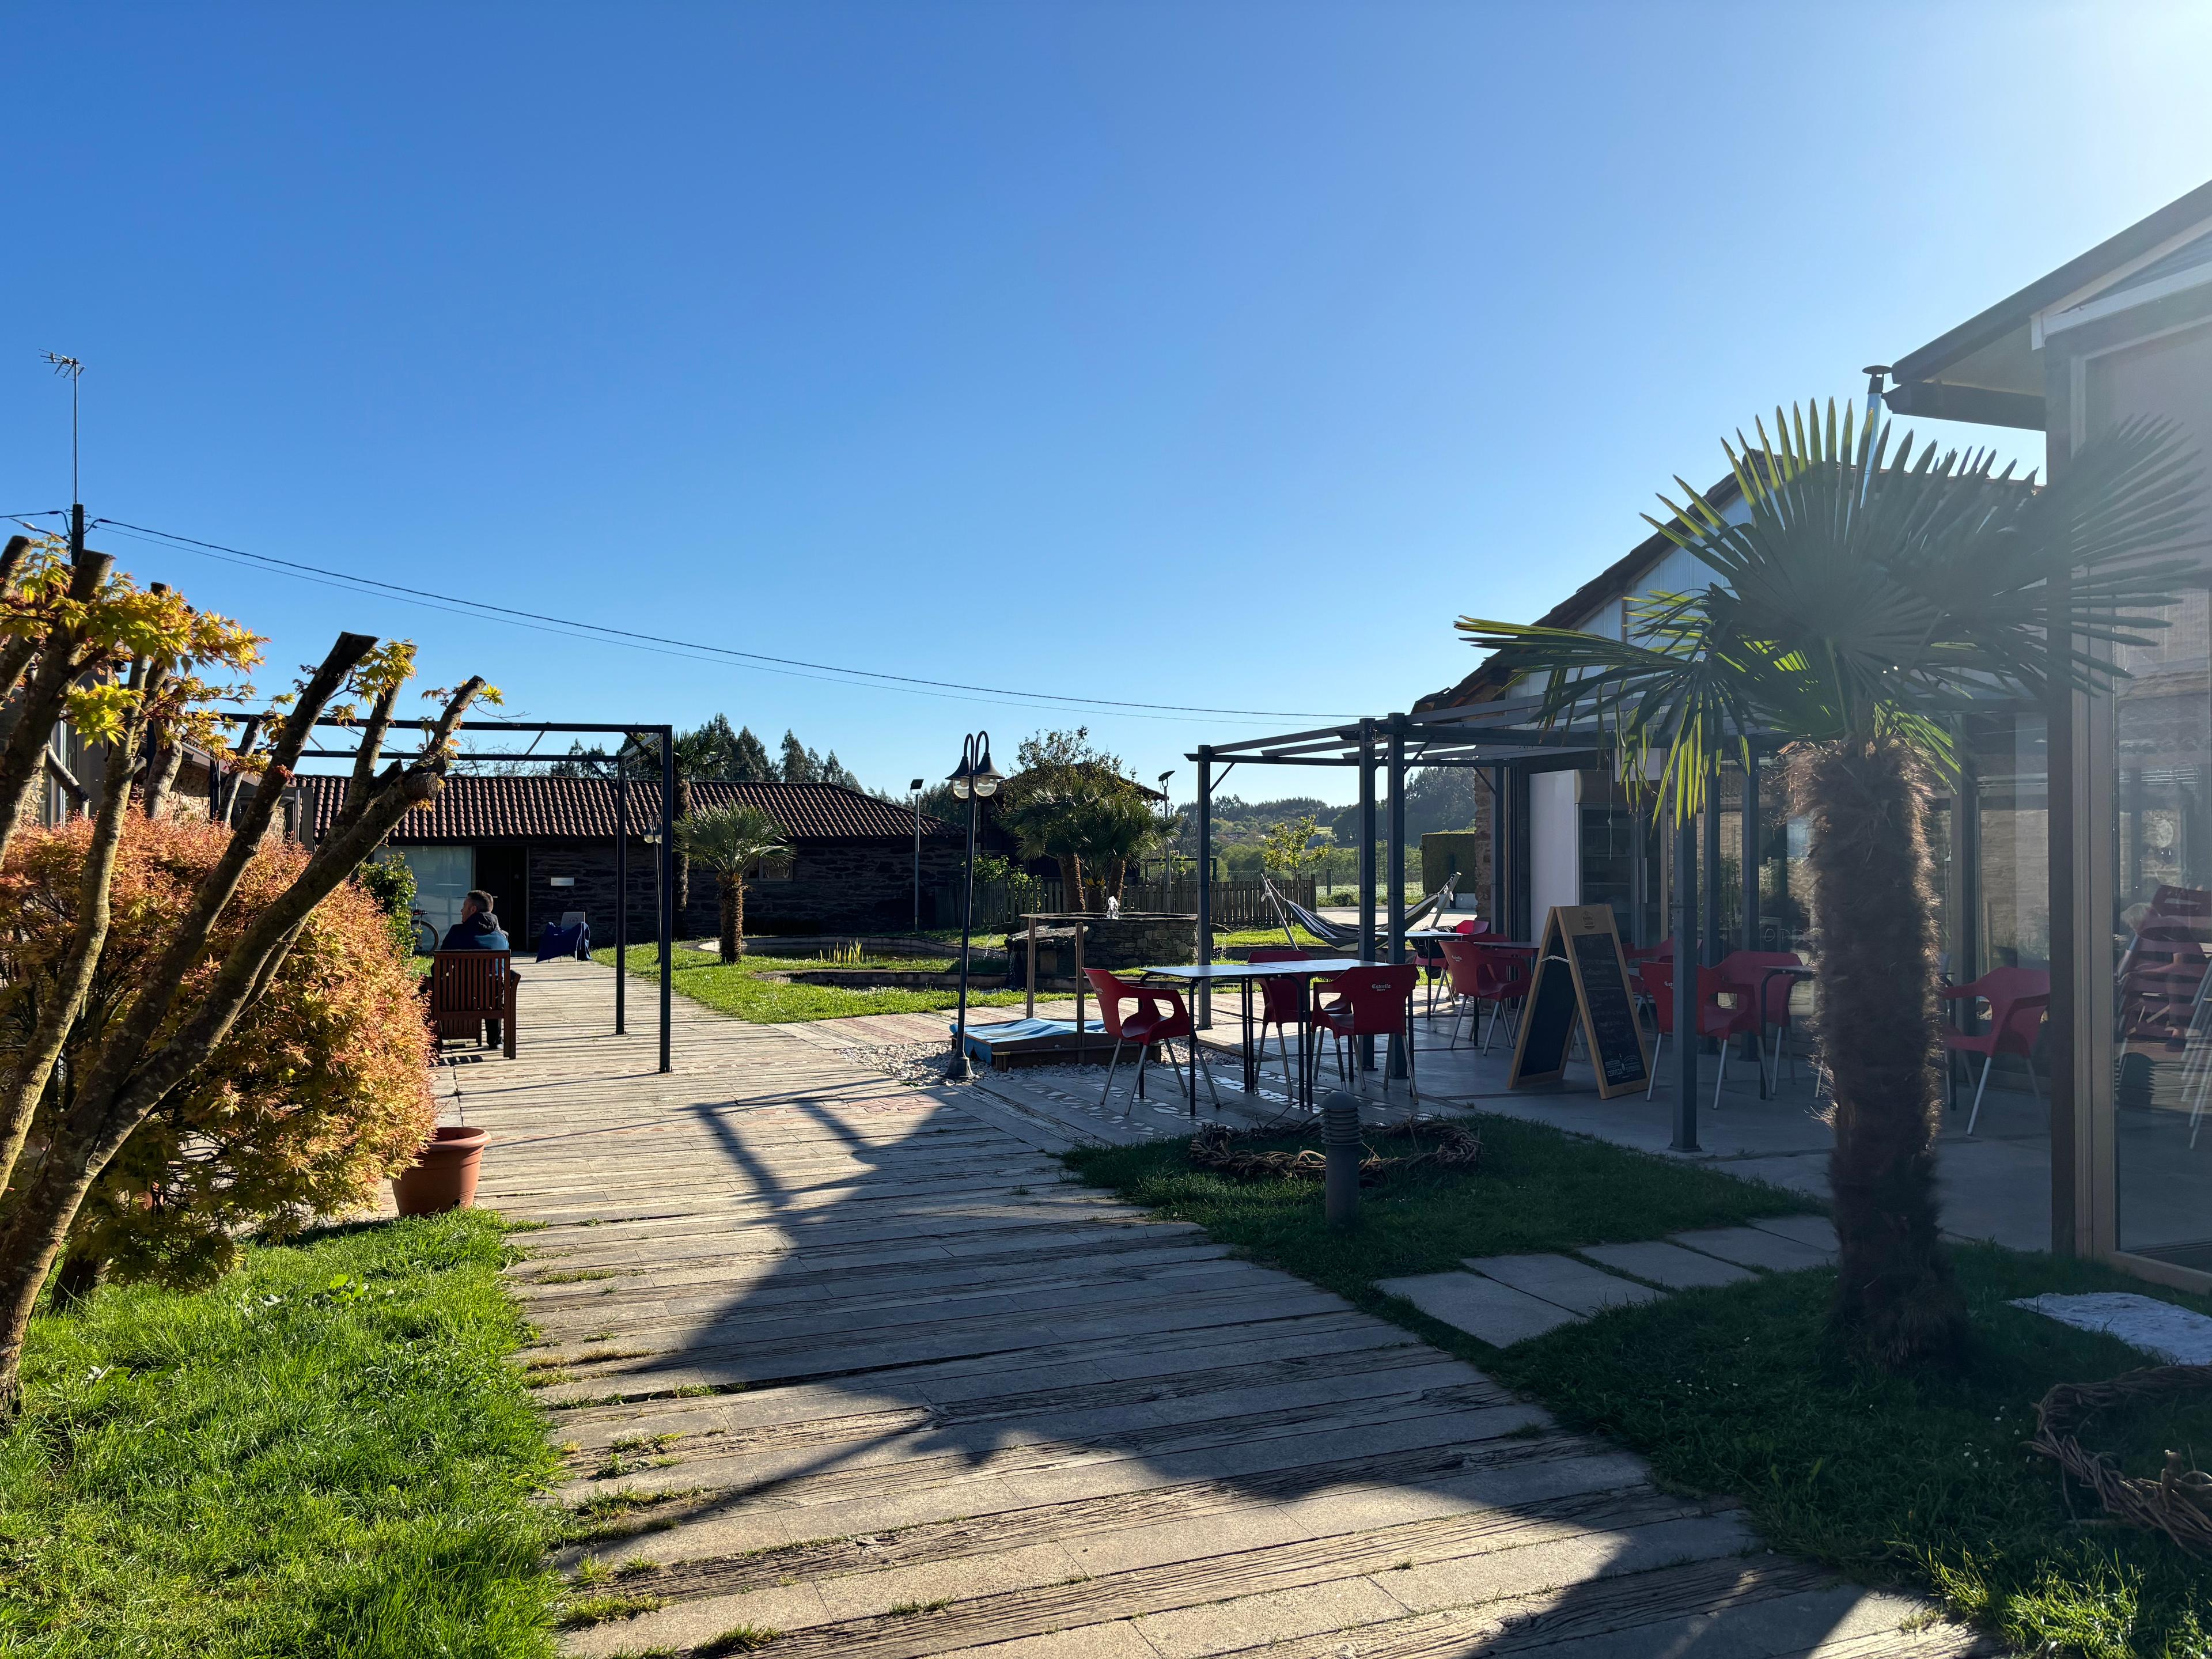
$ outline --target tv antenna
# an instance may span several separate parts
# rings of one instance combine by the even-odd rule
[[[57,374],[66,376],[71,386],[71,462],[72,479],[71,499],[73,503],[81,499],[78,479],[79,453],[79,383],[85,368],[81,360],[49,351],[42,355]]]

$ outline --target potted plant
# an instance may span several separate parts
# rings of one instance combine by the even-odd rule
[[[483,1128],[455,1125],[437,1127],[410,1169],[392,1178],[396,1205],[400,1216],[428,1215],[472,1206],[480,1171],[480,1160],[489,1136]]]

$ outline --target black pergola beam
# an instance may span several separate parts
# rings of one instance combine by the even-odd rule
[[[467,723],[460,729],[478,732],[605,733],[659,740],[661,779],[660,823],[657,851],[661,878],[658,906],[660,1019],[658,1070],[664,1074],[672,1073],[672,957],[678,902],[672,890],[675,872],[673,724],[660,722],[633,723],[487,720]],[[617,1032],[623,1031],[626,968],[626,833],[617,833]],[[456,754],[453,760],[550,763],[574,759],[573,756],[532,753]],[[357,759],[360,748],[303,750],[301,758]],[[367,722],[325,716],[311,722],[314,727],[361,731]],[[433,730],[436,721],[428,718],[404,717],[388,721],[388,729]],[[264,712],[218,713],[217,718],[231,722],[257,724],[269,716]],[[617,778],[619,830],[627,830],[627,795]],[[383,757],[396,760],[421,758],[422,751],[402,754],[386,750]]]

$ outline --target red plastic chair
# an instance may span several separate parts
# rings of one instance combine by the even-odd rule
[[[1103,1025],[1115,1042],[1101,1099],[1102,1109],[1109,1096],[1114,1073],[1124,1042],[1135,1043],[1139,1048],[1133,1099],[1143,1097],[1144,1069],[1152,1044],[1185,1040],[1192,1071],[1188,1090],[1192,1115],[1196,1116],[1196,1075],[1200,1068],[1194,1024],[1180,994],[1170,988],[1129,984],[1104,969],[1085,969],[1097,1000]],[[1219,1100],[1209,1069],[1206,1073],[1208,1091],[1218,1112]],[[1121,1012],[1123,1001],[1136,1001],[1137,1012],[1125,1018]]]
[[[1481,1051],[1487,1054],[1509,1004],[1518,1009],[1524,1002],[1533,984],[1533,959],[1525,951],[1477,944],[1478,968],[1477,1012],[1482,1001],[1492,1004],[1492,1018]]]
[[[1701,966],[1697,969],[1698,1000],[1696,1036],[1718,1040],[1720,1060],[1713,1098],[1713,1109],[1717,1110],[1725,1077],[1731,1039],[1758,1030],[1756,997],[1724,979],[1718,969]],[[1640,968],[1643,981],[1652,995],[1659,1038],[1654,1048],[1651,1078],[1647,1085],[1647,1100],[1652,1097],[1660,1069],[1658,1056],[1667,1037],[1675,1033],[1674,965],[1670,958],[1646,960]],[[1730,994],[1740,999],[1734,1006],[1721,1003],[1721,997]]]
[[[1316,1030],[1336,1038],[1340,1074],[1347,1083],[1352,1079],[1345,1060],[1343,1039],[1379,1036],[1405,1042],[1410,1094],[1418,1100],[1411,1041],[1411,1002],[1419,978],[1419,968],[1414,963],[1366,965],[1339,974],[1322,988],[1335,994],[1337,1001],[1311,1012],[1309,1023]],[[1389,1067],[1384,1073],[1387,1092]]]
[[[1947,1028],[1943,1036],[1948,1080],[1951,1071],[1949,1056],[1954,1053],[1979,1054],[1985,1058],[1966,1133],[1972,1136],[1995,1056],[2001,1053],[2018,1054],[2025,1059],[2032,1091],[2039,1103],[2041,1094],[2035,1078],[2033,1051],[2050,1001],[2050,975],[2047,970],[1998,967],[1965,986],[1939,988],[1939,995],[1947,1001],[1965,1003],[1970,1013],[1978,1001],[1988,1002],[1990,1016],[1987,1029],[1975,1034]]]
[[[1767,975],[1767,969],[1804,967],[1800,955],[1792,951],[1764,951],[1743,950],[1729,953],[1717,965],[1717,969],[1730,986],[1741,991],[1744,1000],[1757,1006],[1758,1018],[1753,1031],[1762,1070],[1765,1067],[1765,1030],[1771,1027],[1778,1029],[1776,1079],[1778,1084],[1780,1055],[1790,1026],[1790,996],[1796,981],[1785,975]]]
[[[1457,1048],[1459,1018],[1463,1011],[1470,1017],[1469,1041],[1473,1041],[1474,1022],[1480,1022],[1480,999],[1483,993],[1482,948],[1473,936],[1463,935],[1440,942],[1451,994],[1449,1048]]]
[[[1299,1024],[1302,1017],[1298,984],[1293,979],[1270,978],[1261,981],[1262,1004],[1259,1046],[1263,1054],[1265,1032],[1270,1024],[1276,1028],[1287,1078],[1291,1074],[1286,1036],[1287,1026]],[[1298,947],[1255,947],[1247,959],[1254,963],[1312,960],[1310,952]]]

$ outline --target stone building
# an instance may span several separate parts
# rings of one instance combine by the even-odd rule
[[[460,896],[474,887],[494,894],[501,919],[520,946],[571,910],[587,915],[595,944],[611,943],[615,935],[617,785],[594,778],[453,776],[435,800],[404,818],[388,842],[415,870],[421,908],[441,931],[458,917]],[[694,782],[690,788],[695,812],[741,802],[761,808],[782,826],[793,854],[748,880],[745,917],[748,934],[853,933],[906,930],[915,925],[918,815],[900,805],[834,784]],[[627,783],[629,931],[634,942],[655,937],[658,868],[654,845],[661,814],[658,784]],[[963,830],[924,813],[918,821],[921,926],[951,925],[932,914],[932,890],[958,877],[965,849]],[[312,845],[335,819],[344,800],[345,778],[312,775],[299,779],[301,838]],[[681,938],[710,935],[719,928],[719,891],[712,872],[695,866],[677,928]]]

